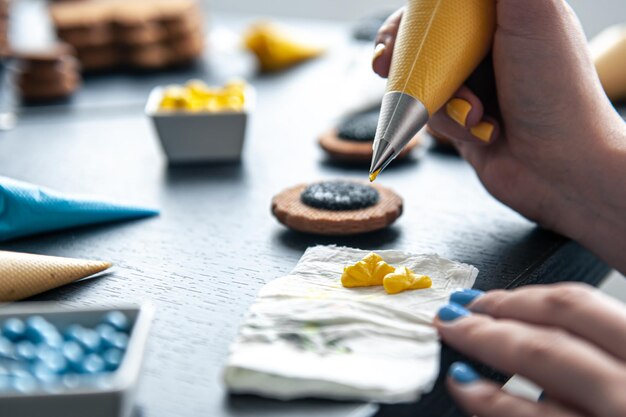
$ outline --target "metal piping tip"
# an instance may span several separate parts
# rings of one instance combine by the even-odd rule
[[[427,123],[429,116],[427,109],[420,101],[405,93],[397,92],[388,92],[383,98],[377,130],[373,148],[373,155],[370,170],[370,181],[374,180],[402,150],[408,143]]]
[[[377,177],[391,162],[397,155],[397,153],[390,143],[385,140],[378,140],[374,145],[372,164],[370,168],[370,181],[373,182]]]

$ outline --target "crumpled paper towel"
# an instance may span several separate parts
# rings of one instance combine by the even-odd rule
[[[0,302],[17,301],[52,289],[101,272],[111,267],[111,263],[105,262],[39,255],[4,251],[0,251]]]
[[[0,241],[5,241],[14,238],[92,224],[123,220],[158,215],[158,210],[128,205],[122,205],[88,196],[64,194],[42,187],[0,176]]]
[[[433,288],[388,295],[381,286],[349,289],[342,287],[340,279],[343,268],[362,259],[369,251],[333,246],[317,246],[307,250],[291,274],[268,283],[261,290],[255,303],[250,307],[247,317],[231,350],[224,372],[224,381],[230,392],[255,394],[285,400],[309,397],[394,403],[416,401],[422,394],[431,390],[438,373],[440,362],[440,345],[436,331],[431,323],[438,309],[447,302],[449,296],[455,289],[473,287],[478,271],[475,267],[447,260],[435,255],[420,255],[391,250],[375,252],[391,265],[408,267],[417,273],[431,276]]]

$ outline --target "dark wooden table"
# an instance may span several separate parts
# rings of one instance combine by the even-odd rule
[[[70,192],[86,192],[159,207],[163,214],[151,219],[86,228],[13,241],[0,245],[0,249],[109,260],[116,264],[109,274],[52,291],[36,298],[70,306],[103,305],[151,300],[158,309],[138,398],[137,414],[146,417],[249,416],[363,416],[375,413],[377,406],[312,400],[286,403],[243,396],[228,397],[220,381],[220,372],[244,314],[262,285],[289,272],[307,247],[318,244],[336,244],[371,249],[401,249],[416,252],[435,252],[452,259],[473,264],[480,270],[476,286],[481,289],[510,288],[528,284],[572,280],[596,284],[607,274],[608,267],[576,243],[540,229],[488,196],[469,166],[453,154],[430,149],[410,162],[396,164],[382,175],[379,182],[398,191],[405,198],[405,213],[395,226],[385,231],[351,238],[327,238],[298,234],[282,228],[268,212],[273,194],[296,183],[334,177],[366,178],[367,168],[348,168],[328,162],[316,143],[318,134],[333,124],[337,114],[331,105],[336,87],[346,75],[346,58],[355,48],[344,25],[301,21],[302,28],[311,29],[334,42],[327,56],[278,75],[250,78],[258,93],[257,106],[249,130],[242,163],[212,166],[168,167],[142,106],[151,87],[198,77],[213,81],[220,79],[220,57],[212,55],[193,68],[166,74],[117,74],[87,78],[83,91],[72,102],[51,107],[19,108],[19,121],[15,130],[0,133],[0,174]],[[440,383],[417,404],[381,407],[378,415],[451,416],[461,415]],[[229,29],[245,23],[239,19],[215,19]],[[443,348],[443,374],[456,354]]]

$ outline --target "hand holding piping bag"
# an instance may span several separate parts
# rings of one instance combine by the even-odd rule
[[[496,0],[409,0],[395,39],[394,58],[391,62],[386,94],[383,99],[377,131],[373,146],[373,154],[370,176],[371,181],[397,156],[419,130],[425,126],[430,116],[439,110],[484,59],[491,47],[496,21]]]
[[[495,87],[474,90],[462,85],[447,103],[428,119],[429,127],[441,135],[450,138],[463,156],[474,168],[487,190],[498,199],[523,215],[547,228],[577,240],[619,270],[626,271],[626,261],[622,253],[626,245],[626,220],[623,215],[626,204],[626,125],[604,93],[593,63],[586,39],[576,15],[564,0],[499,0],[497,4],[497,27],[493,40],[491,73],[474,73],[471,78],[492,77],[487,84]],[[379,32],[373,65],[375,71],[383,77],[389,74],[399,23],[403,17],[401,11],[390,17]]]

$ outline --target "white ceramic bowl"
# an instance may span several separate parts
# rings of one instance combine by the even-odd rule
[[[245,137],[248,118],[253,108],[254,100],[254,91],[252,87],[246,86],[244,110],[240,112],[228,111],[218,112],[162,111],[158,109],[163,95],[164,87],[157,87],[152,90],[145,108],[145,112],[152,120],[164,151],[169,162],[173,164],[182,163],[240,161]]]
[[[145,346],[154,312],[153,306],[149,305],[114,308],[92,308],[70,309],[59,307],[53,303],[20,303],[11,305],[0,310],[0,323],[10,317],[24,318],[34,315],[40,315],[57,326],[63,327],[74,323],[92,327],[98,324],[105,313],[115,310],[125,313],[132,324],[128,346],[121,364],[116,371],[98,377],[98,383],[72,388],[59,389],[52,392],[41,390],[24,393],[17,393],[13,391],[0,391],[0,415],[10,417],[129,417],[133,409],[134,399],[143,359]]]

